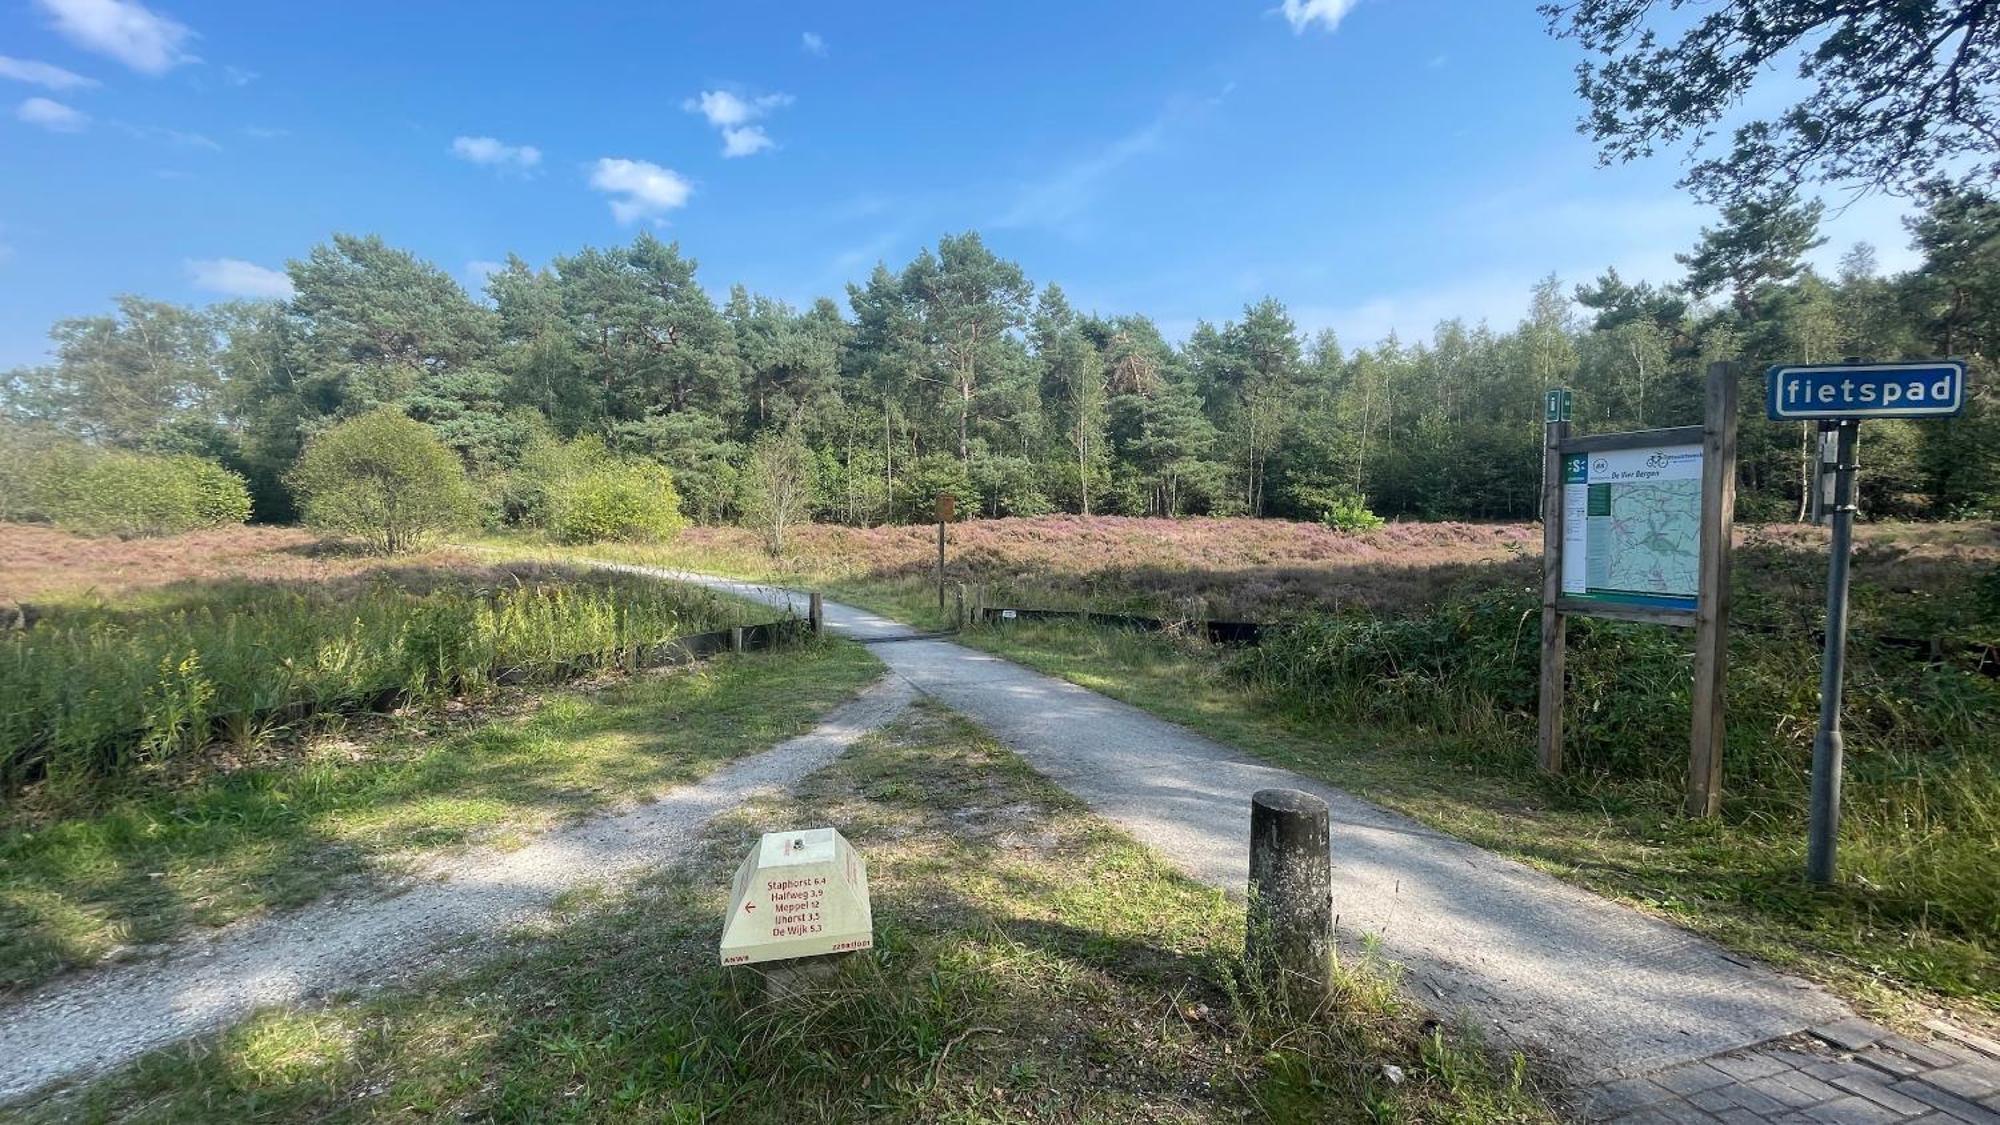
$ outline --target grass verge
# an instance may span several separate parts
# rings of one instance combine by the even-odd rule
[[[1587,778],[1548,779],[1533,771],[1528,746],[1471,746],[1438,730],[1407,724],[1330,723],[1310,720],[1281,702],[1257,695],[1229,673],[1213,648],[1172,638],[1060,623],[1023,622],[965,633],[963,641],[1116,698],[1278,763],[1349,790],[1473,843],[1515,858],[1829,985],[1876,1016],[1906,1025],[1939,1012],[1991,1029],[2000,1021],[2000,961],[1985,943],[1958,932],[1882,919],[1866,881],[1850,879],[1830,889],[1810,889],[1803,881],[1804,831],[1797,819],[1764,813],[1694,822],[1675,814],[1672,795],[1650,786]]]
[[[115,798],[90,815],[32,819],[19,812],[0,829],[0,994],[184,931],[308,901],[342,878],[389,866],[414,852],[540,830],[559,820],[695,779],[728,760],[763,749],[810,727],[821,715],[879,674],[880,665],[860,647],[839,641],[716,660],[666,672],[607,677],[581,688],[543,693],[502,691],[487,706],[418,711],[299,741],[261,744],[262,755],[178,787]]]
[[[715,827],[690,870],[615,900],[579,907],[490,964],[410,990],[310,1009],[268,1012],[219,1036],[154,1055],[123,1073],[30,1112],[29,1120],[380,1120],[384,1119],[1110,1121],[1328,1120],[1522,1122],[1555,1119],[1524,1064],[1500,1062],[1397,1000],[1393,974],[1364,954],[1339,965],[1337,1003],[1311,1021],[1285,1017],[1241,983],[1242,908],[1186,879],[950,713],[926,705],[807,782],[795,799],[770,799]],[[869,860],[878,943],[810,993],[768,1001],[751,971],[718,968],[713,950],[727,872],[760,828],[799,823],[837,823]]]

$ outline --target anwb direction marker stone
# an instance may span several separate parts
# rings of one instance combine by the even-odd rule
[[[872,949],[872,918],[865,862],[838,830],[828,827],[764,834],[739,867],[735,875],[719,951],[722,965],[741,965]]]

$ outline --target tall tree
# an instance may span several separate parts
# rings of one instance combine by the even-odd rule
[[[1023,325],[1032,289],[1018,265],[994,256],[976,232],[940,238],[936,254],[925,250],[904,272],[900,283],[906,298],[916,307],[929,359],[916,378],[946,390],[957,419],[957,452],[962,463],[971,460],[970,424],[977,402],[1005,360],[1009,332]]]
[[[741,409],[741,386],[728,328],[705,290],[696,281],[697,262],[681,256],[678,247],[642,232],[629,247],[602,250],[591,248],[553,261],[565,314],[587,376],[598,384],[605,413],[615,421],[640,420],[656,409],[671,412],[700,410],[732,422]]]
[[[455,279],[434,265],[386,244],[381,238],[337,234],[288,269],[295,293],[290,307],[307,325],[303,340],[316,365],[330,372],[339,381],[342,414],[356,414],[399,401],[416,390],[425,378],[478,364],[491,353],[496,326],[491,312],[474,303]]]
[[[1757,291],[1766,284],[1789,281],[1804,267],[1804,255],[1824,242],[1817,229],[1824,207],[1817,201],[1803,202],[1787,194],[1762,194],[1724,205],[1720,227],[1703,226],[1696,248],[1688,254],[1676,254],[1676,261],[1688,269],[1686,288],[1699,298],[1726,289],[1738,314],[1746,319],[1754,314]]]
[[[213,422],[220,383],[216,366],[217,341],[214,320],[203,312],[132,296],[120,296],[116,314],[60,320],[49,332],[57,353],[53,365],[11,371],[0,379],[0,405],[17,420],[45,422],[92,441],[135,448],[183,418]]]
[[[1077,501],[1082,515],[1091,515],[1092,483],[1103,474],[1107,399],[1104,363],[1058,285],[1045,288],[1039,300],[1033,322],[1033,340],[1036,357],[1042,368],[1042,399],[1053,408],[1055,424],[1063,436],[1074,471]]]

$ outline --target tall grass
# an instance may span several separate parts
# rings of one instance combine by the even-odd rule
[[[535,582],[487,588],[450,584],[420,594],[381,582],[346,598],[329,590],[237,582],[206,588],[173,609],[133,615],[102,606],[71,610],[0,638],[0,780],[10,792],[32,783],[71,794],[167,762],[219,741],[246,740],[262,727],[328,712],[351,711],[478,690],[502,675],[511,680],[553,680],[597,664],[615,662],[635,647],[740,621],[734,603],[708,592],[654,581]]]
[[[1847,753],[1843,861],[1846,872],[1875,889],[1871,898],[1885,923],[1934,929],[1979,942],[2000,938],[2000,887],[1991,876],[1991,859],[2000,847],[2000,683],[1965,669],[1913,658],[1903,651],[1860,644],[1851,652],[1843,715]],[[1526,594],[1492,593],[1450,600],[1433,612],[1394,619],[1355,614],[1312,616],[1233,656],[1233,670],[1250,685],[1300,712],[1334,720],[1423,726],[1447,752],[1496,768],[1517,768],[1534,723],[1538,673],[1538,604]],[[1580,619],[1571,622],[1565,765],[1577,788],[1624,792],[1667,808],[1685,780],[1692,663],[1683,635],[1655,627]],[[1801,834],[1817,709],[1818,650],[1810,634],[1738,632],[1730,643],[1725,817]]]

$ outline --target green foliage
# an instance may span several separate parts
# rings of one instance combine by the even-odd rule
[[[557,541],[570,544],[609,541],[658,542],[675,536],[686,524],[671,473],[662,466],[642,461],[619,461],[593,467],[564,482],[553,498],[550,529]]]
[[[474,513],[473,496],[461,461],[431,429],[394,410],[386,408],[337,425],[308,444],[290,477],[309,527],[360,538],[379,550],[396,553],[414,550],[440,534],[468,525]]]
[[[1772,187],[1789,190],[1816,180],[1904,192],[1949,169],[1968,183],[1993,182],[2000,171],[1992,141],[2000,132],[2000,109],[1973,91],[1989,88],[2000,62],[1986,0],[1945,0],[1908,4],[1828,4],[1813,0],[1737,0],[1704,6],[1696,19],[1649,0],[1551,0],[1539,7],[1554,34],[1577,39],[1590,57],[1578,67],[1578,89],[1589,106],[1582,122],[1607,161],[1645,158],[1661,146],[1685,142],[1693,159],[1682,184],[1709,198],[1738,200]],[[1779,60],[1794,60],[1798,100],[1779,113],[1737,125],[1727,150],[1707,151],[1720,122],[1747,101]]]
[[[530,440],[506,481],[504,505],[508,519],[525,526],[546,530],[552,526],[562,493],[579,477],[614,464],[614,459],[600,438],[588,436],[565,442],[542,433]]]
[[[173,535],[200,529],[244,523],[250,513],[250,497],[243,478],[208,460],[191,455],[162,455],[100,449],[16,427],[0,426],[0,490],[7,498],[0,502],[0,518],[44,521],[87,535],[114,535],[126,538]]]
[[[218,739],[244,737],[263,724],[366,708],[383,697],[430,698],[481,688],[506,669],[514,678],[561,679],[586,662],[616,662],[638,645],[709,629],[734,617],[717,596],[648,579],[590,584],[540,583],[486,590],[455,583],[419,594],[386,582],[352,598],[327,590],[293,590],[245,583],[189,592],[184,608],[138,616],[88,609],[69,611],[0,639],[0,785],[14,788],[35,781],[72,793],[190,753]]]
[[[935,522],[936,497],[947,493],[954,497],[956,520],[975,518],[979,515],[980,494],[966,465],[947,453],[924,456],[904,471],[897,482],[899,519],[908,523]]]
[[[1365,498],[1336,489],[1304,485],[1293,492],[1294,502],[1317,521],[1336,530],[1354,532],[1375,530],[1385,525],[1386,521],[1369,509]]]

